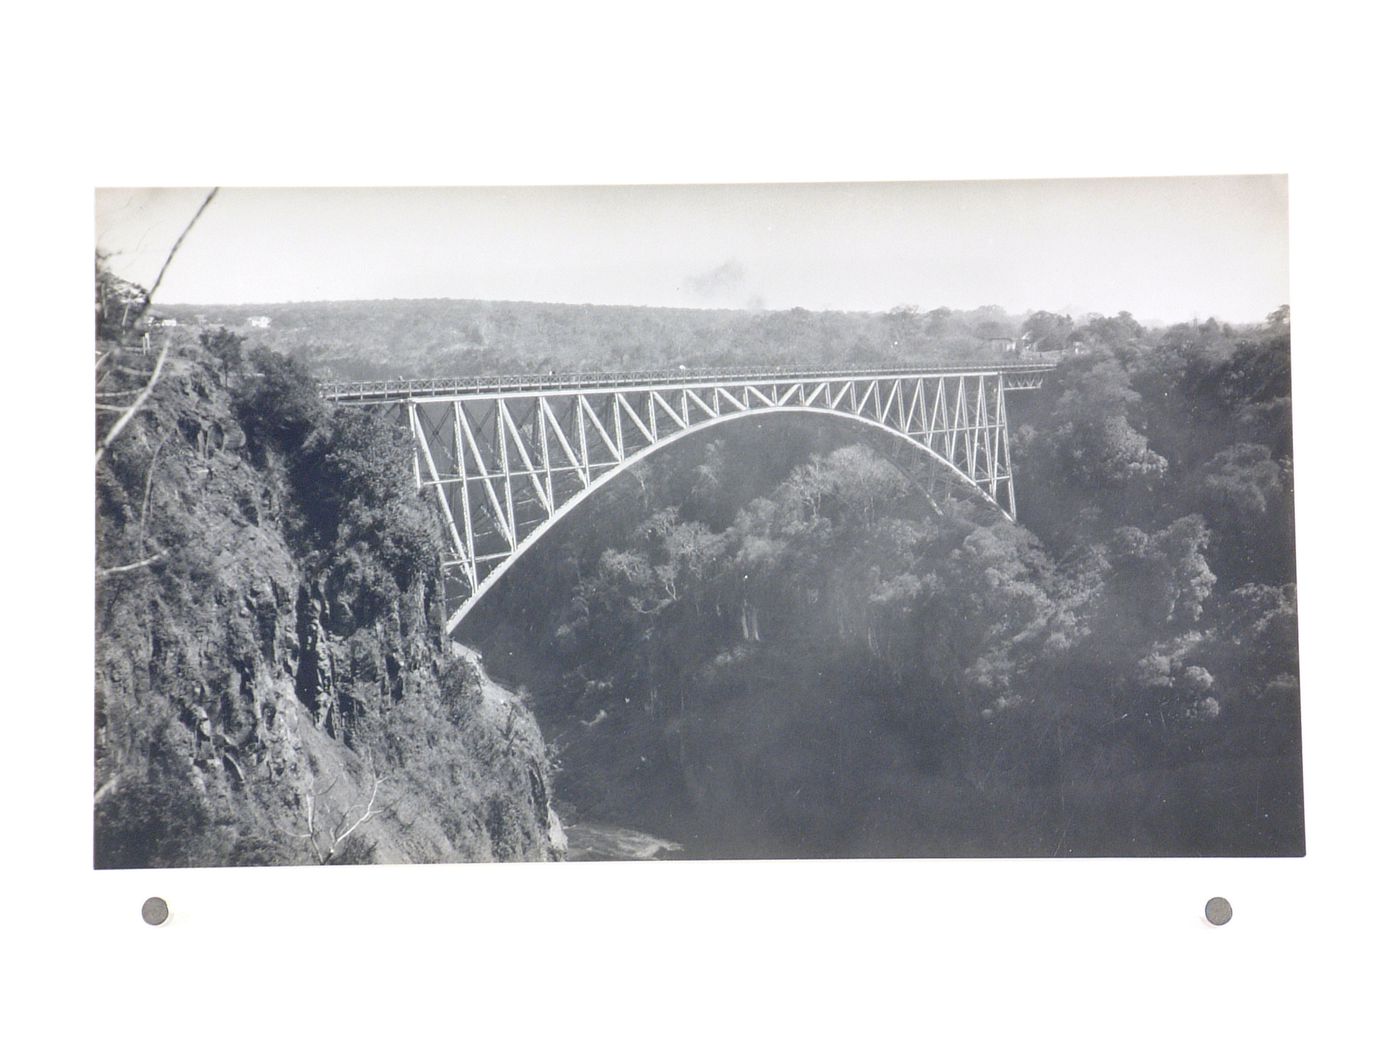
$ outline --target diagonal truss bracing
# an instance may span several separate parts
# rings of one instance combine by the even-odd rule
[[[415,457],[415,476],[421,488],[432,488],[450,540],[450,553],[444,566],[449,586],[449,628],[454,628],[515,560],[586,496],[648,454],[687,435],[732,419],[782,412],[816,412],[859,422],[893,435],[909,458],[928,463],[975,491],[1013,521],[1016,514],[1006,407],[1007,391],[1038,388],[1044,370],[987,367],[962,371],[789,375],[767,379],[669,376],[652,381],[554,385],[538,376],[534,389],[469,389],[381,392],[371,397],[326,395],[345,402],[405,404]]]

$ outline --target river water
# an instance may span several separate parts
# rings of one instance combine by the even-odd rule
[[[679,856],[684,850],[680,844],[636,830],[585,821],[564,826],[568,842],[567,861],[618,860],[654,860]],[[520,703],[516,694],[490,677],[485,671],[480,653],[475,649],[454,640],[453,650],[472,664],[479,673],[484,700],[493,705],[507,706]]]
[[[683,851],[682,845],[637,830],[592,823],[583,822],[565,826],[568,843],[567,861],[623,860],[656,860],[680,857]]]

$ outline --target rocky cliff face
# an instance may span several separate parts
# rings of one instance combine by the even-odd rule
[[[565,843],[551,805],[547,753],[534,719],[518,698],[494,689],[486,700],[479,667],[454,651],[442,628],[443,610],[436,572],[394,563],[370,538],[341,543],[316,543],[306,520],[334,493],[306,491],[306,434],[253,433],[240,397],[249,372],[191,345],[171,359],[148,404],[98,465],[97,482],[96,749],[95,863],[100,867],[562,858]],[[117,351],[107,372],[98,387],[131,386],[144,362]],[[427,531],[433,519],[413,496],[390,509]],[[311,426],[327,426],[329,409],[309,401]],[[385,470],[407,469],[406,455]]]

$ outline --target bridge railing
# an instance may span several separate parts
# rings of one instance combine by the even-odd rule
[[[543,373],[491,376],[323,382],[318,385],[321,396],[329,400],[346,401],[537,391],[556,389],[607,388],[622,386],[643,386],[659,383],[722,383],[777,379],[784,380],[929,375],[975,371],[994,371],[1008,374],[1045,372],[1053,368],[1053,362],[1021,363],[966,362],[919,367],[851,367],[836,369],[804,369],[769,367],[709,371],[680,368],[638,371]]]

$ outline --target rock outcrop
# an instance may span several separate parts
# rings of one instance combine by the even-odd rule
[[[239,383],[197,345],[170,360],[154,394],[97,468],[97,531],[95,864],[101,867],[562,858],[564,845],[550,804],[549,765],[536,721],[518,698],[497,689],[486,703],[480,669],[454,650],[445,633],[437,572],[395,569],[369,541],[329,553],[307,526],[309,496],[298,488],[297,441],[250,434],[242,424]],[[406,500],[404,515],[425,514]]]

